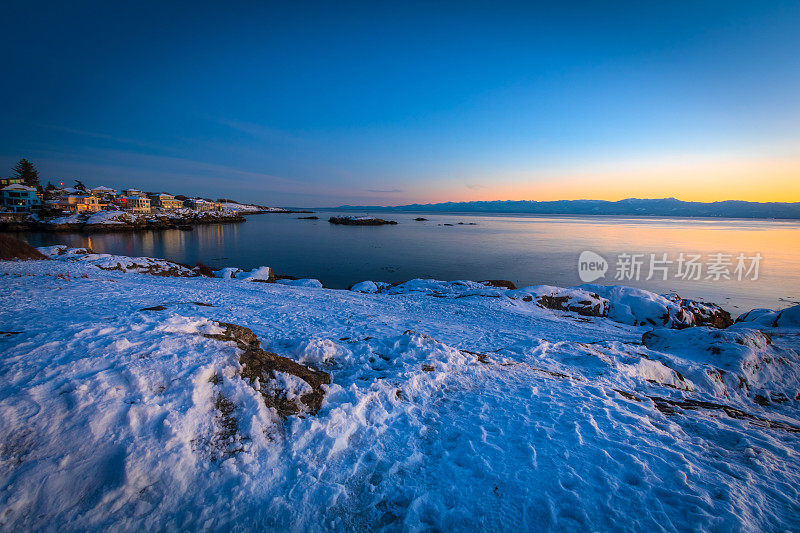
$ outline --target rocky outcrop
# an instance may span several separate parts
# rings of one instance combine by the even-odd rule
[[[724,329],[732,325],[734,322],[729,312],[722,309],[719,305],[711,303],[698,302],[694,300],[680,298],[678,295],[673,294],[666,297],[670,300],[676,303],[693,318],[691,321],[693,326],[707,326],[720,329]]]
[[[218,340],[234,342],[241,351],[239,361],[242,367],[241,377],[249,380],[260,393],[266,405],[275,409],[281,417],[285,418],[292,415],[315,414],[319,411],[324,397],[323,385],[328,385],[331,381],[328,373],[307,367],[288,358],[263,350],[257,337],[249,328],[229,323],[217,322],[225,331],[220,334],[205,334],[206,337]]]
[[[27,243],[7,235],[0,234],[0,260],[43,260],[48,258]]]
[[[563,294],[541,295],[535,299],[536,303],[541,306],[552,310],[573,312],[582,316],[603,317],[607,315],[608,309],[608,301],[599,297],[597,294],[590,293],[587,298],[576,297],[574,294]]]
[[[508,280],[501,280],[498,279],[494,280],[484,280],[479,282],[483,284],[492,287],[500,288],[504,288],[512,290],[516,290],[517,289],[516,285],[512,282]]]
[[[219,212],[196,212],[188,210],[181,210],[176,212],[158,213],[147,215],[135,215],[120,211],[102,211],[92,215],[84,214],[37,220],[29,217],[25,220],[10,222],[0,221],[0,231],[31,231],[101,233],[146,230],[158,230],[175,229],[190,230],[192,226],[200,224],[245,222],[245,217],[240,213],[231,211]]]
[[[346,216],[342,217],[329,217],[329,223],[339,225],[366,226],[391,225],[395,225],[398,223],[392,220],[388,220],[372,217],[357,217]]]

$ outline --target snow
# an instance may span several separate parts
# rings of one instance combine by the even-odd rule
[[[249,271],[245,271],[241,269],[233,267],[226,267],[214,273],[216,277],[227,280],[232,280],[232,279],[248,281],[269,281],[272,277],[272,271],[270,267],[262,266]]]
[[[242,204],[230,202],[222,202],[221,205],[224,210],[228,211],[232,211],[244,213],[251,212],[262,211],[262,208],[256,205],[252,205]]]
[[[736,322],[754,322],[760,325],[769,326],[773,325],[779,313],[771,309],[758,308],[748,311],[737,318]]]
[[[93,214],[86,220],[86,224],[102,224],[106,225],[125,224],[130,224],[134,223],[138,220],[138,216],[122,211],[100,211]]]
[[[622,323],[634,325],[664,325],[668,326],[685,325],[691,325],[691,320],[679,304],[663,296],[641,289],[622,286],[605,286],[590,284],[583,284],[579,288],[595,293],[609,301],[608,317]]]
[[[0,262],[4,304],[0,310],[0,466],[0,525],[1,529],[133,530],[258,529],[275,530],[797,530],[800,526],[800,437],[797,399],[800,340],[796,307],[778,313],[780,325],[744,321],[724,330],[696,327],[679,330],[639,323],[671,309],[667,300],[619,287],[528,287],[515,292],[470,281],[416,280],[366,293],[243,281],[232,268],[229,279],[149,275],[140,266],[163,260],[71,252],[65,247],[48,247],[51,261]],[[258,336],[264,349],[331,373],[320,412],[283,419],[264,403],[258,389],[270,388],[292,398],[307,392],[307,383],[287,373],[257,384],[241,377],[237,345],[203,336],[222,333],[217,321],[247,326]],[[542,308],[534,297],[562,295],[580,300],[593,294],[609,303],[608,318]],[[111,271],[97,267],[110,263],[124,266]]]
[[[775,325],[778,327],[785,327],[800,328],[800,304],[792,307],[785,309],[778,314],[775,321]]]
[[[272,271],[270,267],[262,266],[254,269],[248,272],[243,272],[237,275],[236,278],[248,281],[265,281],[269,280],[272,276]]]
[[[20,184],[11,184],[2,188],[2,190],[9,191],[25,191],[29,192],[36,191],[36,187],[27,186]]]

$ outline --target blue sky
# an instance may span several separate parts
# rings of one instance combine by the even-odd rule
[[[124,186],[283,205],[395,204],[455,200],[658,197],[800,201],[800,2],[667,2],[645,6],[632,2],[585,2],[566,7],[531,3],[327,3],[140,4],[123,7],[106,3],[51,4],[33,1],[6,6],[0,33],[4,81],[0,86],[0,175],[23,156],[35,161],[46,180]]]

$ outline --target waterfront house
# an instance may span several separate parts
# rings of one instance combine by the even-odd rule
[[[124,197],[135,197],[144,198],[146,197],[145,193],[140,190],[133,188],[130,188],[123,190],[121,196]]]
[[[109,200],[117,194],[117,190],[107,187],[103,186],[99,186],[90,189],[92,195],[96,196],[99,198]]]
[[[24,183],[24,179],[22,178],[16,177],[12,177],[10,178],[0,178],[0,187],[4,187],[9,185],[18,184],[23,185]]]
[[[131,196],[125,196],[114,199],[113,203],[117,205],[122,209],[133,214],[149,214],[151,211],[151,200],[145,197]]]
[[[222,207],[220,203],[206,200],[198,198],[191,198],[184,201],[184,206],[196,211],[221,211]]]
[[[155,208],[159,208],[163,210],[175,210],[183,207],[183,202],[177,199],[172,195],[164,193],[150,195],[151,206]]]
[[[35,187],[31,187],[16,183],[3,187],[0,191],[2,194],[2,206],[5,211],[18,212],[27,212],[33,209],[38,209],[41,205],[41,200],[38,195]]]
[[[99,198],[93,195],[77,195],[74,194],[62,196],[58,204],[61,209],[72,211],[78,213],[94,213],[101,210],[104,204],[101,204]]]

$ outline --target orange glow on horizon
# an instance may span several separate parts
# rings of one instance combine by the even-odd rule
[[[672,197],[686,201],[709,202],[727,200],[739,200],[761,202],[800,202],[800,158],[790,159],[730,159],[723,161],[693,161],[646,164],[620,164],[613,168],[603,168],[593,171],[583,169],[561,172],[532,172],[474,179],[487,185],[467,186],[450,182],[426,196],[425,202],[517,200],[535,200],[540,201],[590,199],[614,201],[629,198],[663,198]]]

